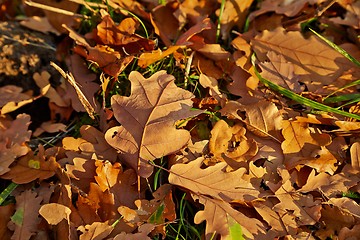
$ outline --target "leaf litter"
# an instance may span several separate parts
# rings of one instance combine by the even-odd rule
[[[0,147],[0,170],[1,186],[5,188],[11,181],[18,186],[1,204],[0,231],[5,238],[18,239],[168,239],[181,236],[185,239],[260,239],[357,239],[360,233],[359,125],[356,120],[329,112],[316,111],[296,98],[288,98],[263,84],[256,73],[280,87],[322,104],[327,98],[338,97],[339,101],[327,101],[328,106],[355,114],[359,112],[356,85],[348,85],[359,78],[358,66],[305,28],[310,27],[358,59],[359,1],[294,1],[110,1],[102,2],[61,0],[48,5],[45,1],[37,1],[38,11],[25,6],[28,21],[22,24],[33,29],[35,24],[45,24],[37,31],[63,33],[56,50],[63,63],[57,69],[63,72],[63,79],[55,85],[46,71],[36,73],[32,76],[40,94],[12,85],[1,86]],[[40,99],[45,99],[49,112],[48,120],[34,126],[33,122],[43,113],[27,113],[26,108],[34,105]],[[0,17],[14,18],[15,14],[10,9],[21,3],[5,1],[1,5]],[[184,213],[184,201],[192,208]],[[55,11],[63,17],[55,18],[51,11]],[[342,96],[356,96],[349,101]],[[8,196],[5,189],[1,195]]]

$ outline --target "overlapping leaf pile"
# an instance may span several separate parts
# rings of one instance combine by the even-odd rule
[[[359,68],[310,32],[303,31],[301,24],[311,19],[317,19],[316,28],[358,59],[359,1],[281,1],[265,0],[258,4],[250,0],[225,1],[224,6],[217,1],[177,1],[160,4],[156,1],[119,1],[107,0],[108,5],[84,3],[88,9],[98,8],[96,27],[86,34],[79,34],[77,22],[71,16],[63,30],[74,43],[69,54],[63,51],[67,68],[77,83],[77,92],[68,81],[56,87],[49,83],[47,72],[37,74],[34,79],[41,91],[39,96],[32,96],[13,86],[1,87],[0,150],[0,178],[19,184],[13,195],[16,200],[0,206],[0,235],[14,239],[147,239],[159,235],[165,238],[168,234],[167,225],[177,221],[178,200],[173,191],[178,188],[190,194],[195,207],[201,206],[191,221],[197,224],[205,222],[204,238],[211,239],[216,236],[222,239],[233,237],[236,228],[243,239],[275,239],[285,237],[289,239],[356,239],[360,234],[360,207],[358,201],[360,194],[360,163],[359,122],[323,112],[317,113],[268,89],[260,83],[255,73],[256,67],[262,76],[276,84],[313,100],[322,101],[329,96],[357,94],[357,86],[343,87],[360,78]],[[44,133],[66,132],[66,125],[76,112],[94,111],[96,126],[83,124],[79,129],[81,137],[66,136],[56,146],[48,147],[38,144],[35,149],[29,148],[34,138]],[[35,132],[29,131],[32,116],[25,114],[9,114],[24,105],[29,104],[38,98],[48,98],[52,121],[44,122]],[[359,107],[356,102],[341,107],[341,102],[336,102],[331,105],[356,114]],[[157,189],[152,182],[157,182],[159,170],[168,175]],[[231,31],[242,31],[247,18],[249,26],[244,34]],[[256,66],[250,63],[253,53],[256,57]],[[172,65],[171,69],[159,70],[166,64]],[[98,74],[91,72],[87,66],[95,67]],[[122,16],[117,25],[114,20],[115,16]],[[118,86],[128,86],[132,85],[130,91]],[[84,108],[85,103],[92,106],[91,110]]]

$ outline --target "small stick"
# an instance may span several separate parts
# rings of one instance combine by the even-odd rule
[[[38,3],[33,2],[30,0],[25,0],[25,4],[29,5],[29,6],[38,8],[49,11],[58,13],[69,16],[83,18],[87,18],[87,16],[86,16],[62,9],[57,8],[50,6]]]
[[[90,117],[94,120],[95,120],[95,115],[96,113],[94,109],[81,90],[78,86],[72,74],[70,73],[66,73],[57,65],[53,62],[50,62],[50,65],[56,69],[63,77],[65,79],[73,86],[76,92],[81,103]]]

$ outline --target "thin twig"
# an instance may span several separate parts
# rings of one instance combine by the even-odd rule
[[[25,4],[29,6],[38,8],[49,11],[58,13],[69,16],[81,18],[88,18],[88,16],[87,16],[62,9],[57,8],[50,6],[38,3],[33,2],[30,0],[25,0]]]
[[[95,117],[96,113],[94,109],[86,97],[77,84],[72,74],[70,73],[66,73],[57,65],[53,62],[50,62],[50,65],[56,69],[63,77],[65,79],[73,86],[76,92],[81,103],[90,117],[94,120],[95,120]]]

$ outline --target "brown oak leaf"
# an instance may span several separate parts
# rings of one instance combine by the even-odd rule
[[[177,151],[187,144],[190,138],[188,130],[176,129],[174,125],[176,121],[197,115],[201,111],[191,111],[193,94],[176,86],[174,82],[174,77],[162,71],[157,72],[146,80],[140,73],[133,71],[129,76],[131,83],[131,93],[130,97],[126,97],[117,95],[113,96],[111,100],[115,118],[120,122],[122,126],[113,127],[106,132],[105,137],[108,143],[120,152],[123,160],[137,171],[141,177],[147,177],[151,175],[153,167],[146,162],[173,153]]]
[[[170,170],[169,181],[172,184],[184,187],[197,194],[205,194],[214,198],[221,199],[228,201],[238,200],[249,201],[256,199],[260,193],[251,183],[243,179],[246,169],[242,168],[231,172],[224,172],[223,169],[228,165],[224,162],[218,163],[216,165],[201,169],[201,165],[203,161],[203,157],[201,157],[187,164],[176,164],[172,166]]]
[[[299,76],[299,81],[306,83],[309,91],[314,92],[321,90],[323,86],[331,84],[344,74],[344,72],[354,67],[354,64],[349,61],[339,53],[321,40],[315,37],[311,37],[307,39],[302,36],[300,32],[287,32],[282,28],[278,28],[272,31],[265,31],[251,40],[251,44],[258,58],[263,63],[267,58],[266,54],[270,51],[274,51],[275,53],[283,56],[287,62],[291,62],[294,67],[294,73]]]
[[[1,177],[5,179],[10,179],[17,184],[21,184],[28,183],[34,180],[39,179],[40,181],[51,177],[55,175],[55,171],[61,167],[56,161],[56,156],[50,154],[51,149],[45,150],[43,146],[39,144],[39,151],[37,155],[31,152],[24,156],[19,159],[14,166],[9,169],[11,170]]]
[[[196,196],[195,199],[198,199],[200,203],[204,205],[204,210],[198,211],[194,218],[194,222],[198,224],[205,220],[207,221],[206,226],[205,235],[206,239],[212,239],[212,235],[220,235],[222,239],[228,239],[230,232],[230,226],[228,215],[237,223],[241,225],[242,233],[246,238],[243,239],[257,239],[256,236],[259,237],[265,233],[265,228],[264,224],[257,219],[248,217],[244,214],[232,208],[230,204],[226,202],[222,201],[218,199],[213,199],[208,197],[202,196]]]
[[[42,199],[41,197],[38,197],[36,193],[31,191],[32,190],[28,190],[16,196],[16,211],[11,218],[11,222],[9,228],[15,231],[11,239],[18,240],[26,240],[31,238],[31,236],[35,234],[38,230],[38,225],[40,221],[39,216],[38,218],[38,213]]]

